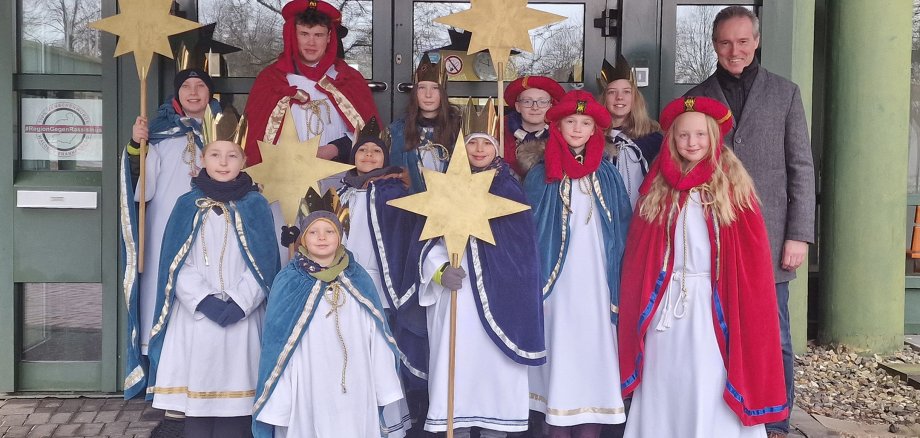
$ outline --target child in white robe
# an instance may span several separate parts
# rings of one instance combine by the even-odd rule
[[[547,364],[532,369],[530,374],[531,408],[545,414],[550,438],[597,438],[603,424],[616,424],[625,422],[625,410],[619,387],[617,352],[617,317],[621,260],[631,209],[620,175],[610,162],[603,159],[604,139],[603,133],[610,125],[610,115],[589,93],[576,89],[568,93],[545,115],[550,123],[550,137],[546,144],[543,163],[537,164],[527,175],[524,186],[536,220],[539,239],[543,286]]]
[[[479,428],[479,437],[504,438],[511,432],[520,432],[528,429],[529,405],[528,368],[546,362],[542,328],[543,316],[532,212],[525,211],[491,220],[495,245],[471,237],[459,267],[452,267],[447,249],[441,239],[426,245],[421,265],[422,281],[419,290],[419,304],[427,309],[429,348],[429,406],[425,429],[434,433],[447,430],[447,414],[451,304],[451,290],[457,290],[456,354],[453,411],[454,438],[469,438],[473,428]],[[489,192],[524,204],[523,190],[510,168],[498,154],[498,142],[487,130],[487,123],[466,136],[466,152],[473,172],[495,172]],[[467,120],[476,116],[468,107]]]
[[[264,303],[268,287],[279,267],[277,247],[272,217],[266,201],[247,174],[241,172],[244,162],[244,153],[239,145],[229,141],[214,141],[204,147],[202,161],[204,168],[193,181],[194,190],[179,198],[167,226],[163,246],[155,322],[151,335],[149,388],[146,393],[155,408],[185,413],[185,437],[246,437],[255,390]]]
[[[787,412],[772,265],[764,222],[751,179],[733,152],[722,145],[722,138],[732,128],[733,119],[729,108],[716,100],[703,97],[677,98],[662,111],[661,121],[667,132],[666,141],[643,186],[627,242],[621,302],[620,361],[624,394],[633,396],[625,434],[627,438],[678,436],[692,438],[766,438],[765,423],[783,420]]]
[[[378,295],[368,274],[354,259],[353,255],[341,245],[342,225],[333,213],[318,210],[305,217],[299,225],[303,232],[299,240],[300,247],[290,262],[278,275],[272,287],[267,312],[252,429],[256,437],[324,438],[329,437],[357,438],[386,436],[401,423],[401,417],[390,423],[384,422],[383,409],[402,400],[403,393],[397,373],[398,350],[390,333]]]

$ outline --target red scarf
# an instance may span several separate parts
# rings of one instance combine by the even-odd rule
[[[713,274],[713,326],[728,376],[722,398],[745,426],[780,421],[788,416],[784,383],[774,278],[764,219],[755,200],[753,208],[736,210],[737,219],[732,223],[716,225],[711,216],[707,216],[712,257],[711,266],[719,270]],[[674,224],[668,229],[667,220],[648,222],[635,213],[630,226],[623,262],[618,333],[619,358],[623,397],[630,395],[641,384],[645,335],[656,313],[672,274],[674,258],[664,259],[670,237],[674,236]],[[659,172],[668,184],[681,191],[680,202],[686,201],[690,189],[706,182],[712,177],[712,162],[701,162],[686,175],[681,174],[678,162],[672,160],[665,143],[640,191],[644,195]],[[669,214],[671,209],[668,205],[661,214]]]
[[[548,183],[561,180],[565,175],[572,179],[579,179],[595,172],[598,168],[603,157],[605,142],[603,135],[597,130],[591,136],[584,148],[584,162],[580,163],[570,151],[567,143],[564,139],[556,123],[550,123],[550,135],[546,145],[544,158],[546,175],[545,181]]]

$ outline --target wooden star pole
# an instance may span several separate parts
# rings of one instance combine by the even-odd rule
[[[199,23],[169,15],[173,0],[119,0],[121,13],[89,23],[89,27],[118,36],[119,39],[113,56],[117,57],[133,51],[140,85],[140,117],[147,118],[147,76],[154,52],[170,58],[174,57],[168,40],[169,36],[185,32],[200,27]],[[144,272],[144,259],[146,208],[146,165],[147,139],[141,139],[139,154],[140,161],[138,225],[138,272]]]
[[[459,134],[446,174],[423,168],[427,191],[390,201],[387,204],[427,217],[419,240],[426,240],[443,236],[452,267],[460,267],[460,262],[470,238],[474,237],[495,246],[495,240],[489,223],[490,219],[517,213],[529,209],[529,206],[489,193],[496,171],[490,170],[472,173],[462,135]],[[447,436],[453,438],[453,423],[454,379],[456,348],[456,325],[457,291],[452,289],[451,298],[448,391]]]
[[[468,54],[473,54],[488,49],[497,77],[499,120],[499,154],[504,155],[504,72],[513,48],[533,53],[533,46],[528,31],[564,20],[566,17],[533,9],[527,8],[527,0],[471,0],[471,9],[448,15],[434,20],[439,23],[466,30],[472,33]],[[515,17],[509,21],[507,17]]]

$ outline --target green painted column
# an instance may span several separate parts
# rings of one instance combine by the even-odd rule
[[[821,336],[823,341],[844,344],[863,350],[886,352],[898,348],[903,342],[904,316],[904,241],[909,121],[912,0],[834,0],[828,2],[826,108],[825,144],[821,182],[821,293],[824,325]]]
[[[761,14],[762,28],[762,64],[772,72],[784,76],[799,86],[808,122],[808,126],[812,128],[812,104],[815,31],[815,0],[798,0],[791,2],[784,0],[765,1]],[[792,339],[795,353],[802,354],[807,350],[808,302],[808,260],[797,270],[797,278],[790,283],[790,291],[789,308]]]

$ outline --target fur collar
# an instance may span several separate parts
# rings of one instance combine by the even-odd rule
[[[537,139],[533,140],[525,140],[517,147],[516,154],[518,165],[521,170],[521,178],[523,179],[532,167],[543,161],[546,144],[546,140]]]

